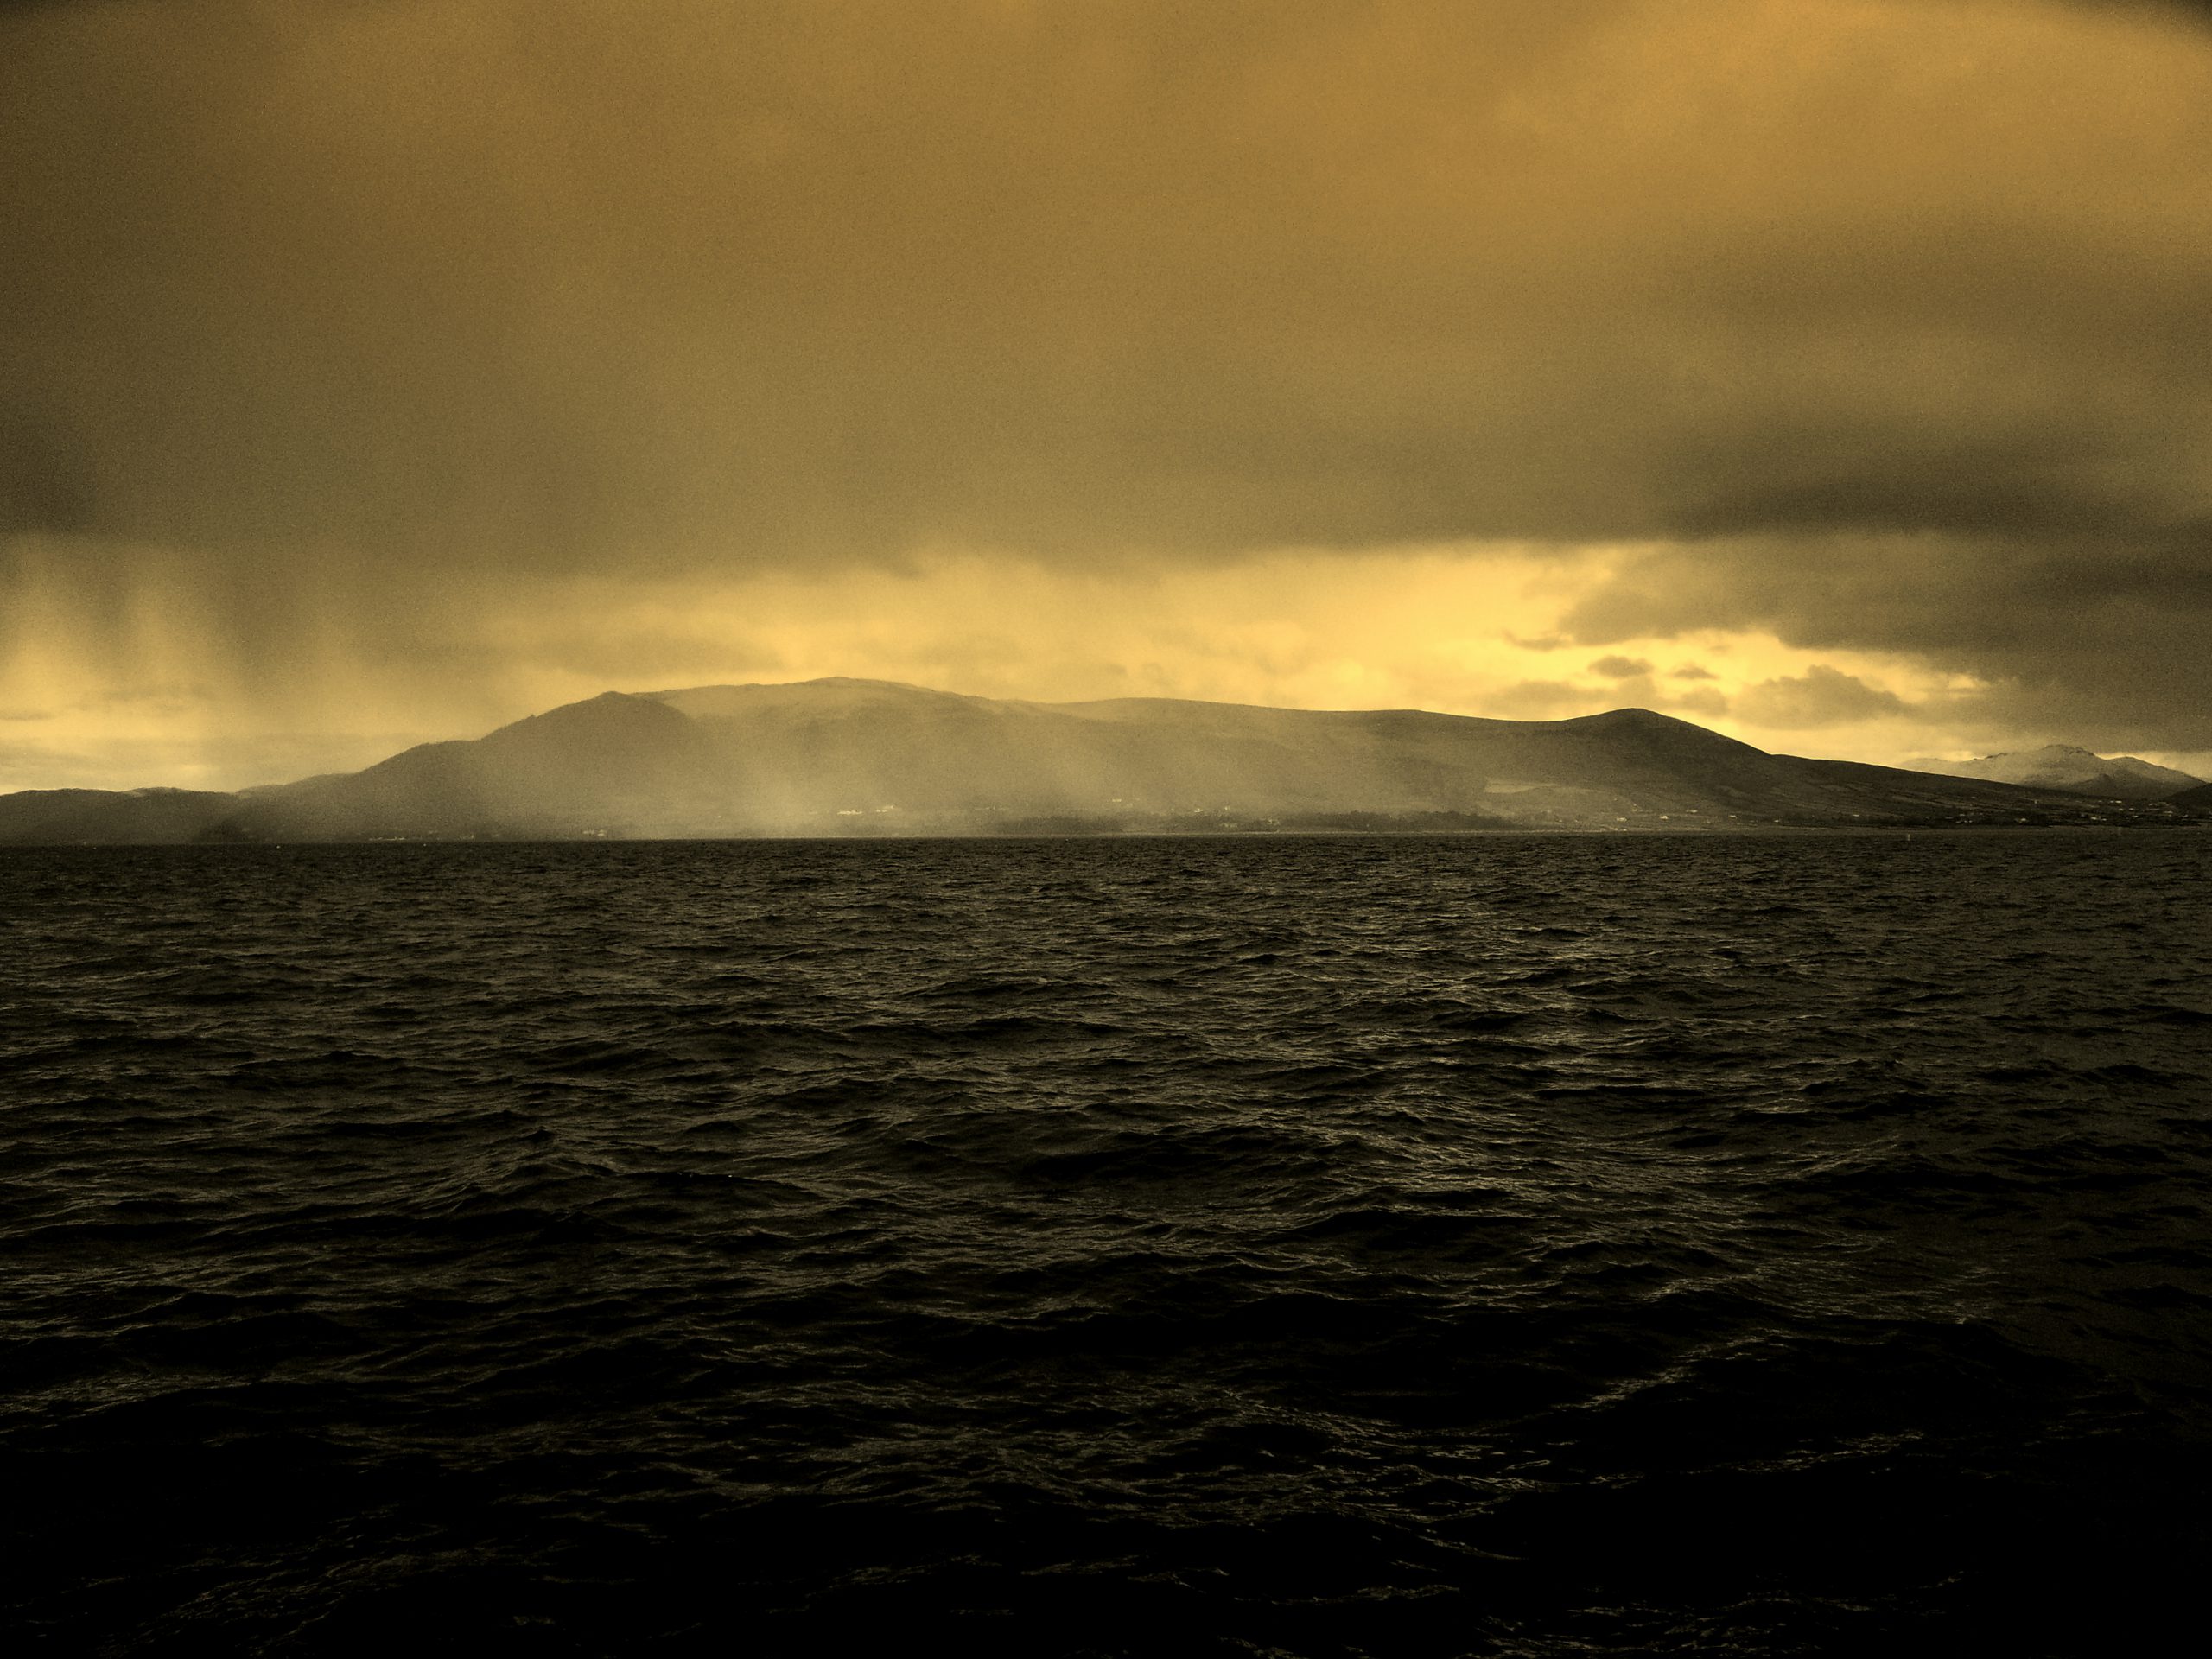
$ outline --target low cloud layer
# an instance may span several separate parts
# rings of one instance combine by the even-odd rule
[[[0,702],[36,714],[181,677],[266,725],[335,683],[431,677],[397,705],[472,721],[516,695],[503,655],[518,613],[574,611],[563,671],[609,683],[678,670],[604,595],[798,583],[832,613],[880,577],[976,559],[1118,591],[1297,550],[1344,560],[1344,591],[1391,578],[1390,548],[1452,544],[1551,572],[1548,603],[1488,603],[1524,639],[1554,639],[1611,688],[1684,699],[1699,638],[1779,641],[1777,686],[1891,659],[1954,691],[1929,716],[2112,746],[2212,747],[2212,38],[2200,8],[2012,0],[1599,0],[1023,3],[521,0],[114,0],[0,9]],[[1470,617],[1459,696],[1496,713],[1583,695],[1578,674],[1503,677],[1504,620]],[[1826,696],[1725,677],[1700,701],[1784,730]],[[1417,631],[1363,645],[1377,682],[1422,681],[1434,642]],[[1052,671],[1012,611],[988,619],[1040,688]],[[1222,649],[1261,649],[1233,610],[1185,620]],[[888,635],[855,673],[915,657]],[[80,709],[83,741],[124,741]]]

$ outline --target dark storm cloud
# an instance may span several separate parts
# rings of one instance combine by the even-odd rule
[[[1466,467],[1469,437],[1508,422],[1552,429],[1563,461],[1607,442],[1570,403],[1548,413],[1526,388],[1602,351],[1478,327],[1440,362],[1418,360],[1524,274],[1493,270],[1463,223],[1433,270],[1413,242],[1500,183],[1483,135],[1425,132],[1466,91],[1487,100],[1580,31],[1586,6],[1480,24],[1408,11],[1394,31],[1344,8],[462,4],[383,7],[131,6],[35,14],[10,43],[11,176],[13,378],[43,424],[83,433],[100,525],[118,534],[215,544],[334,536],[392,552],[411,545],[580,561],[710,539],[735,557],[877,556],[915,538],[1201,546],[1455,533],[1487,518],[1581,528],[1620,518],[1558,467],[1515,479]],[[1469,152],[1477,199],[1405,175]],[[1367,100],[1405,94],[1423,108],[1402,130],[1370,132]]]
[[[2201,528],[2031,543],[2000,538],[1972,543],[1936,535],[1829,535],[1716,542],[1660,550],[1631,560],[1581,601],[1565,620],[1567,631],[1583,645],[1713,628],[1770,632],[1798,649],[1903,652],[1984,683],[1971,697],[1986,720],[2079,732],[2075,741],[2102,747],[2202,747],[2212,744],[2212,537]]]
[[[1749,0],[1342,3],[1296,0],[596,4],[467,0],[327,6],[178,2],[0,9],[0,529],[46,534],[37,569],[111,610],[158,576],[219,594],[241,653],[340,614],[402,646],[410,595],[590,571],[825,569],[944,543],[1060,558],[1213,559],[1271,544],[1358,547],[1422,539],[1675,542],[1583,607],[1578,641],[1738,624],[1931,655],[2086,708],[2211,707],[2190,632],[2212,621],[2201,524],[2211,512],[2212,42],[2159,7]]]
[[[1617,655],[1609,655],[1592,661],[1589,665],[1590,671],[1602,677],[1613,679],[1624,679],[1638,677],[1649,677],[1654,666],[1647,660]]]
[[[72,532],[91,527],[93,506],[91,480],[80,452],[61,435],[28,414],[9,410],[0,403],[0,536],[20,532]]]

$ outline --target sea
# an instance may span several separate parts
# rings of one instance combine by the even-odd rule
[[[15,849],[0,855],[0,1625],[11,1651],[1363,1655],[2166,1651],[2177,1614],[2200,1628],[2212,1522],[2212,833],[2132,832],[1239,837]]]

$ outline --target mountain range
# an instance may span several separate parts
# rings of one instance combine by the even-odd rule
[[[2106,757],[2076,746],[2053,744],[2032,750],[1999,753],[1961,761],[1916,760],[1916,769],[1963,777],[2122,799],[2160,800],[2201,785],[2203,781],[2188,773],[2131,756]]]
[[[175,790],[25,791],[0,797],[0,843],[102,843],[448,839],[1385,830],[1751,830],[1778,825],[2080,823],[2176,821],[2190,809],[2131,796],[2101,799],[2054,786],[1774,754],[1678,719],[1636,708],[1558,721],[1512,721],[1406,710],[1323,712],[1156,698],[1051,704],[987,699],[879,681],[826,679],[599,696],[515,722],[480,739],[423,744],[360,771],[231,793]]]

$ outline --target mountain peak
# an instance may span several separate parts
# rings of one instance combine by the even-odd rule
[[[1561,723],[1580,726],[1610,725],[1625,727],[1644,727],[1657,729],[1687,727],[1700,730],[1707,728],[1694,727],[1694,723],[1640,707],[1625,707],[1598,714],[1573,718]]]
[[[989,706],[988,700],[899,682],[848,677],[828,677],[797,682],[728,683],[673,689],[639,694],[641,698],[695,718],[727,718],[772,710],[794,714],[838,714],[894,705],[940,708]]]

